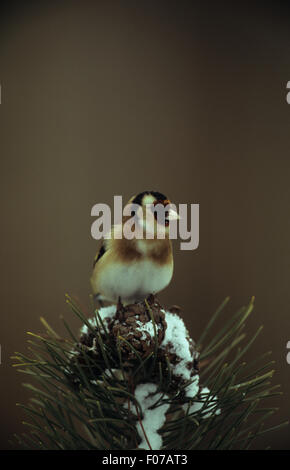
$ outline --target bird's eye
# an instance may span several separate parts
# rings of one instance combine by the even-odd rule
[[[135,215],[135,211],[131,211],[131,217],[134,217]]]

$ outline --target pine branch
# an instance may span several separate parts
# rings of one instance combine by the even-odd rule
[[[214,331],[214,324],[223,313],[229,299],[225,300],[213,316],[195,347],[200,349],[200,361],[203,365],[199,373],[201,386],[198,394],[191,399],[186,392],[190,384],[194,384],[195,375],[189,380],[177,380],[175,371],[176,360],[168,348],[163,350],[159,331],[165,328],[163,320],[146,300],[145,308],[148,312],[148,318],[153,327],[151,351],[137,349],[139,335],[133,341],[119,333],[114,336],[97,309],[92,315],[93,319],[89,321],[75,301],[66,297],[71,309],[86,330],[85,340],[81,342],[65,320],[63,320],[69,338],[63,339],[42,319],[47,334],[41,335],[29,334],[30,357],[18,352],[14,357],[15,365],[20,372],[28,375],[33,384],[24,384],[31,394],[30,404],[20,405],[28,417],[26,434],[14,437],[20,445],[26,448],[55,449],[136,449],[140,442],[137,424],[142,430],[149,449],[152,445],[143,425],[144,410],[134,394],[139,383],[156,383],[156,398],[149,408],[156,411],[167,405],[166,420],[159,433],[163,440],[163,449],[249,449],[256,437],[286,425],[287,422],[264,430],[263,425],[277,409],[264,405],[265,401],[280,394],[276,386],[272,386],[273,362],[268,360],[270,353],[266,353],[247,364],[241,360],[257,338],[261,327],[250,340],[246,340],[245,324],[253,308],[253,300],[225,321],[220,331]],[[118,321],[122,321],[123,310]],[[213,333],[212,340],[206,340]]]

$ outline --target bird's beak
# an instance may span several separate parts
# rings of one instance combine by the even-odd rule
[[[168,217],[167,215],[166,219],[171,220],[179,220],[180,218],[180,217],[176,211],[171,208],[170,208],[168,212]]]

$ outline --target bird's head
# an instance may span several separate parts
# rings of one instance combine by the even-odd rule
[[[159,228],[165,232],[165,236],[168,236],[170,221],[179,219],[179,215],[173,207],[171,201],[162,193],[155,191],[151,191],[147,190],[134,196],[129,200],[128,204],[132,206],[131,216],[137,216],[137,220],[140,225],[155,236]]]

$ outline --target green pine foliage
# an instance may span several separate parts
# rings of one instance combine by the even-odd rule
[[[157,407],[165,403],[170,404],[165,424],[160,431],[163,441],[163,449],[248,449],[258,436],[288,423],[283,423],[271,428],[267,427],[267,419],[277,410],[269,405],[272,397],[279,395],[279,386],[270,384],[274,372],[269,353],[264,354],[247,364],[243,360],[245,354],[256,339],[261,329],[250,340],[245,334],[245,323],[253,308],[253,301],[228,318],[224,311],[228,297],[213,316],[197,344],[200,354],[200,382],[211,391],[209,395],[191,400],[183,393],[184,385],[169,394],[172,375],[169,359],[165,365],[158,364],[158,343],[152,353],[143,360],[136,350],[132,351],[136,357],[136,367],[129,377],[125,373],[117,375],[115,369],[124,370],[123,358],[120,345],[124,339],[119,337],[115,346],[103,341],[74,300],[67,296],[67,301],[75,315],[80,319],[81,325],[85,324],[94,336],[102,352],[104,366],[94,363],[94,358],[86,348],[81,348],[78,337],[64,320],[68,338],[62,338],[42,319],[46,332],[41,336],[29,332],[29,357],[18,352],[14,358],[17,369],[28,376],[29,381],[23,385],[30,390],[31,396],[29,404],[21,406],[27,414],[27,432],[15,437],[21,447],[36,449],[78,450],[103,449],[118,450],[137,449],[140,439],[135,425],[142,420],[142,410],[133,393],[136,380],[152,381],[152,371],[159,370],[159,375],[154,374],[154,380],[163,396],[153,405]],[[215,322],[221,315],[225,316],[222,328],[216,331]],[[82,360],[72,361],[72,350],[77,350]],[[192,402],[201,404],[196,411],[191,411]],[[95,310],[96,323],[100,326],[101,318]],[[134,404],[136,412],[132,412],[127,404]],[[97,380],[91,380],[98,367]]]

